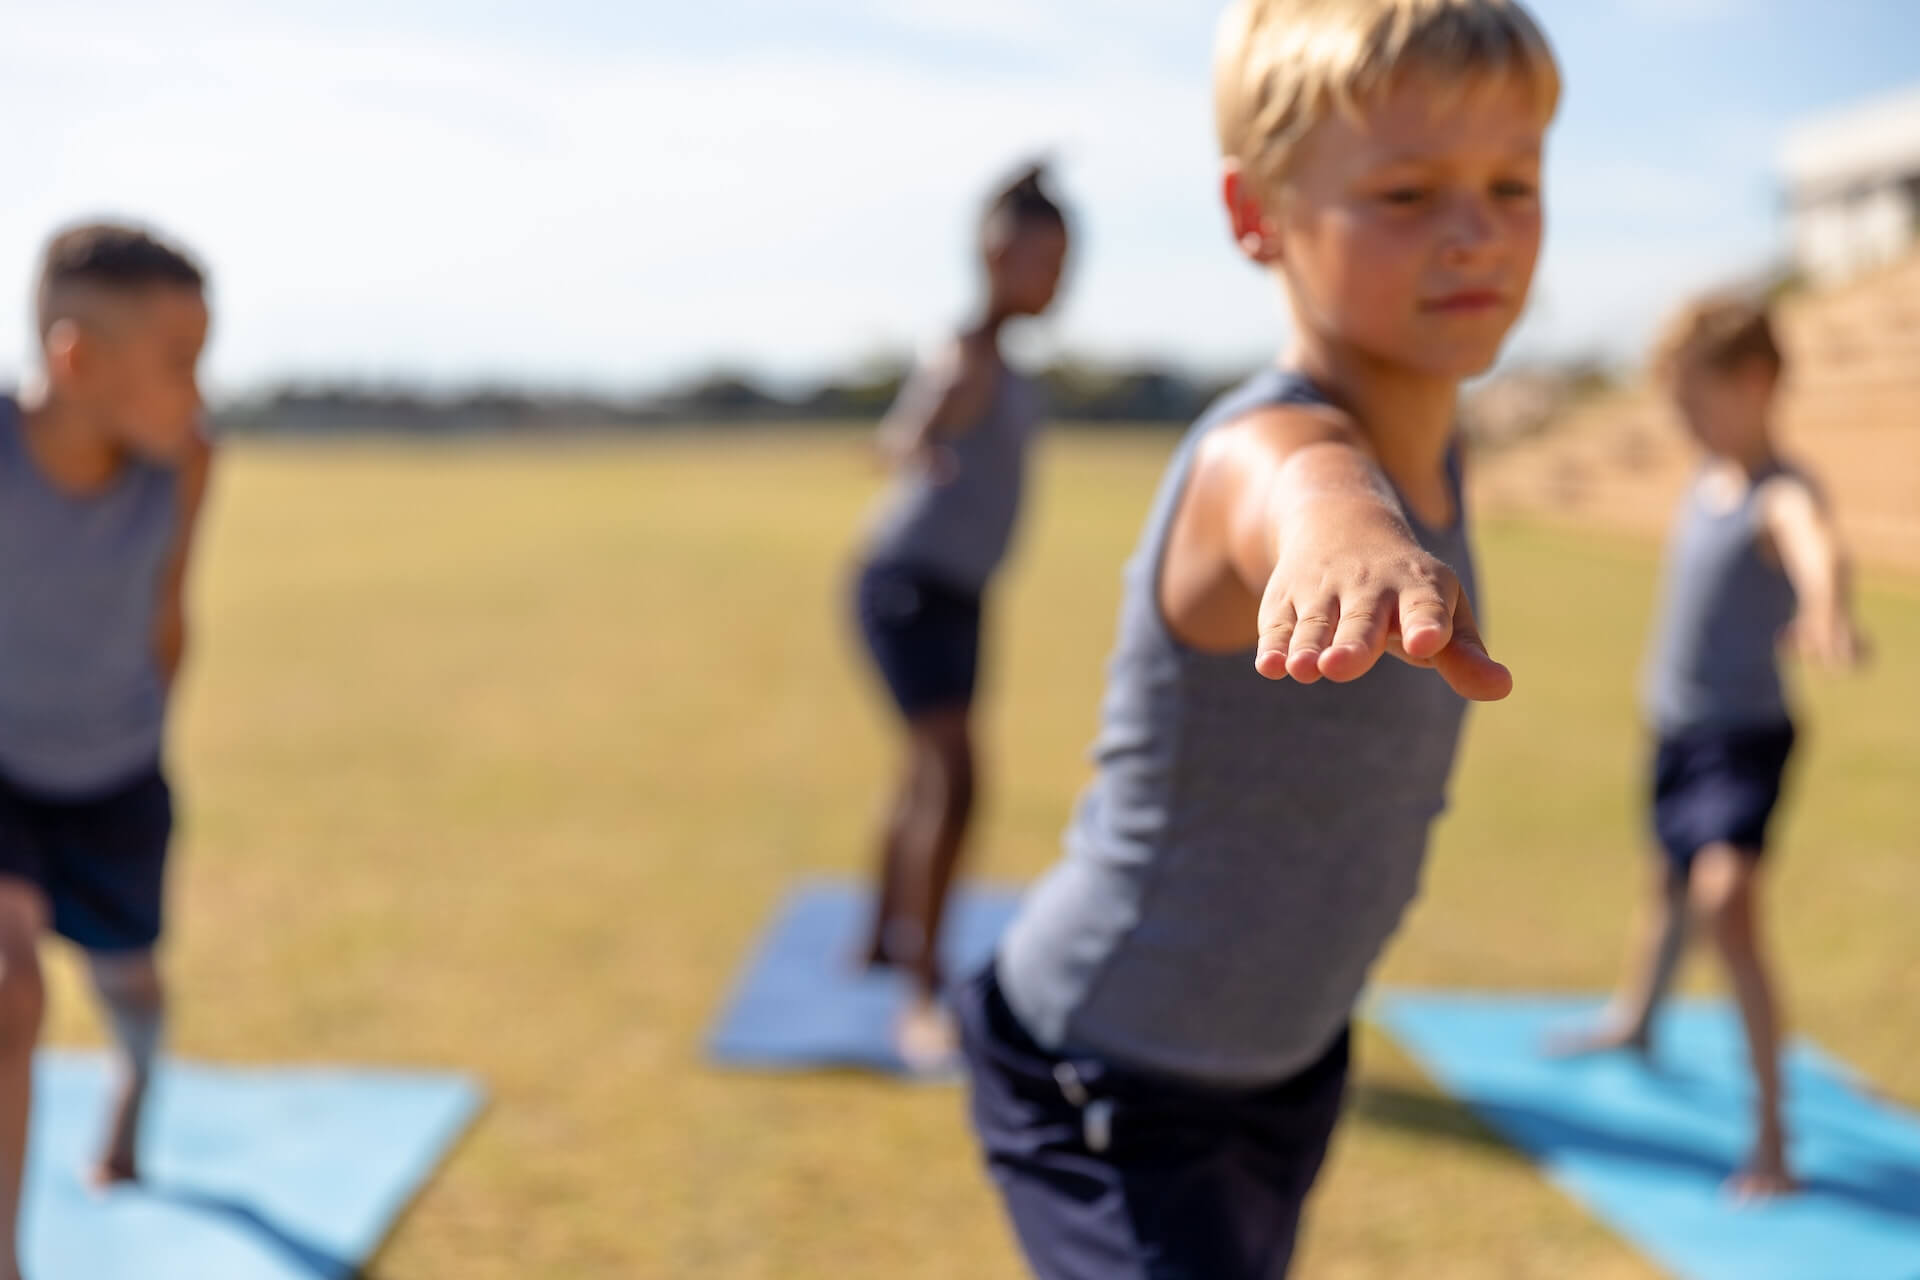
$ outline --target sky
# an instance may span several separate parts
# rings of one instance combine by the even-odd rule
[[[1076,256],[1064,304],[1020,340],[1027,356],[1168,357],[1216,373],[1270,357],[1285,333],[1273,287],[1232,252],[1217,206],[1207,81],[1215,4],[1159,0],[346,0],[68,0],[49,6],[0,1],[0,380],[20,376],[33,359],[27,298],[36,255],[52,227],[84,215],[136,216],[188,242],[213,268],[217,327],[206,370],[216,395],[287,379],[337,377],[638,390],[711,368],[750,368],[796,383],[925,343],[953,326],[972,300],[971,230],[982,195],[1024,157],[1051,154],[1077,219]],[[1687,291],[1763,269],[1785,252],[1775,163],[1783,130],[1797,119],[1920,81],[1920,4],[1912,0],[1539,0],[1533,5],[1561,57],[1568,90],[1548,147],[1548,242],[1532,309],[1511,347],[1516,358],[1635,354],[1663,311]]]

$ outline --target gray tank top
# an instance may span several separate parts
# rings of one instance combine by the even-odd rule
[[[973,427],[945,439],[953,471],[943,478],[918,469],[901,474],[884,499],[866,545],[870,562],[898,564],[923,571],[950,586],[977,594],[983,591],[1008,552],[1019,517],[1028,449],[1041,417],[1041,398],[1034,384],[1002,364],[989,408]],[[928,394],[924,370],[902,391],[902,398]]]
[[[1029,893],[1002,942],[996,966],[1009,1005],[1035,1039],[1056,1052],[1087,1053],[1130,1067],[1231,1087],[1262,1086],[1294,1075],[1317,1058],[1347,1024],[1370,969],[1417,890],[1431,823],[1443,810],[1465,705],[1436,674],[1390,659],[1350,684],[1269,682],[1254,672],[1252,652],[1212,656],[1191,650],[1171,635],[1158,604],[1159,568],[1196,449],[1208,431],[1263,405],[1326,403],[1300,376],[1274,369],[1257,375],[1202,416],[1173,459],[1129,569],[1095,755],[1096,775],[1067,831],[1065,855]],[[1449,531],[1416,530],[1422,545],[1454,569],[1472,594],[1475,580],[1463,518]]]
[[[166,696],[153,649],[160,588],[175,527],[176,476],[155,464],[131,461],[109,490],[97,496],[74,498],[55,490],[27,452],[18,405],[0,395],[0,776],[48,795],[77,796],[109,789],[159,762]]]
[[[1760,484],[1783,469],[1758,478],[1731,509],[1714,510],[1697,480],[1683,501],[1668,542],[1661,603],[1646,677],[1645,698],[1649,716],[1659,733],[1765,727],[1791,719],[1777,659],[1778,637],[1794,616],[1796,599],[1784,570],[1764,555]]]

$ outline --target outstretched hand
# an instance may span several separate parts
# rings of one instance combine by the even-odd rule
[[[1789,648],[1802,659],[1836,671],[1852,671],[1868,666],[1872,655],[1870,643],[1848,614],[1835,610],[1803,610],[1789,626],[1784,639]]]
[[[1353,521],[1327,520],[1285,541],[1261,602],[1256,669],[1269,679],[1354,681],[1368,672],[1386,655],[1436,671],[1460,696],[1477,701],[1499,701],[1512,691],[1512,673],[1489,655],[1466,596],[1454,571],[1419,547],[1404,529],[1396,530],[1380,521],[1357,535]]]

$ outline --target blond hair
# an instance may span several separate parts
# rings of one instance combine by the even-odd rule
[[[1776,334],[1769,302],[1760,297],[1720,294],[1692,301],[1670,319],[1655,345],[1652,364],[1655,376],[1667,380],[1693,369],[1704,369],[1717,373],[1731,373],[1756,360],[1764,363],[1778,374],[1786,364]]]
[[[1552,116],[1559,102],[1560,76],[1551,48],[1536,22],[1516,0],[1236,0],[1221,22],[1215,62],[1215,110],[1221,151],[1262,184],[1281,180],[1297,144],[1333,110],[1352,115],[1403,72],[1418,70],[1461,80],[1514,76],[1530,87],[1544,119]]]

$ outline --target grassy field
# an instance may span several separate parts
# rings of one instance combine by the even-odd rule
[[[852,658],[839,605],[845,556],[872,480],[851,437],[746,438],[720,443],[235,448],[218,480],[175,760],[188,820],[173,897],[179,1050],[216,1059],[362,1061],[466,1068],[488,1082],[493,1106],[399,1231],[376,1271],[387,1280],[681,1277],[799,1280],[1015,1277],[1015,1256],[961,1129],[958,1092],[842,1077],[769,1080],[713,1073],[699,1061],[699,1039],[770,907],[798,874],[863,866],[890,744],[887,723]],[[1384,966],[1396,982],[1589,989],[1610,981],[1637,875],[1639,738],[1630,695],[1651,590],[1649,546],[1504,524],[1482,530],[1492,640],[1519,680],[1513,700],[1477,714],[1424,899]],[[1811,750],[1785,836],[1776,903],[1794,1022],[1911,1102],[1920,1100],[1920,967],[1912,963],[1913,903],[1920,898],[1912,799],[1920,746],[1920,589],[1875,580],[1864,609],[1887,660],[1865,679],[1810,682]],[[1317,1279],[1648,1277],[1654,1273],[1424,1082],[1387,1042],[1366,1038],[1354,1111],[1316,1204],[1300,1274]],[[1081,781],[1123,558],[1168,445],[1166,437],[1070,438],[1050,448],[1022,561],[998,609],[982,873],[1024,879],[1044,866]],[[65,967],[54,1035],[89,1040],[94,1027]]]

